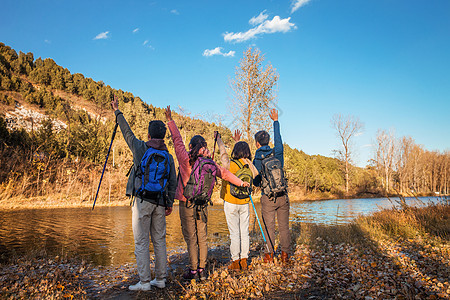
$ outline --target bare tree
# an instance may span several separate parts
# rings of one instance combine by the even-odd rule
[[[398,145],[397,158],[395,159],[396,163],[396,168],[398,175],[398,180],[399,190],[401,194],[402,194],[408,190],[407,186],[407,182],[409,173],[408,171],[410,160],[411,152],[414,145],[414,140],[410,137],[403,137],[399,140]]]
[[[395,161],[396,153],[397,149],[396,142],[393,131],[387,132],[383,130],[378,130],[376,140],[376,159],[377,166],[381,173],[383,174],[385,191],[388,192],[390,187],[391,176],[395,165]]]
[[[343,149],[334,151],[338,154],[339,159],[344,162],[344,167],[346,187],[346,193],[350,192],[349,191],[349,170],[352,159],[353,152],[352,149],[353,148],[352,139],[359,134],[360,134],[364,126],[357,117],[351,116],[345,116],[345,117],[340,114],[335,114],[332,119],[332,125],[341,141]]]
[[[264,68],[263,64],[264,58],[259,49],[248,48],[244,53],[239,65],[236,69],[235,78],[231,80],[230,85],[233,91],[232,108],[232,113],[236,115],[236,119],[239,124],[238,126],[244,134],[244,138],[250,140],[253,135],[257,130],[268,129],[270,125],[270,120],[268,116],[269,109],[276,104],[275,99],[276,98],[274,90],[279,76],[269,62]]]

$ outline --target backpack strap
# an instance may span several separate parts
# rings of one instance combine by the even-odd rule
[[[147,159],[147,162],[146,162],[143,180],[144,187],[149,181],[149,168],[153,158],[155,154],[156,153],[152,153]]]
[[[238,160],[233,159],[230,161],[234,162],[241,170],[244,166],[245,165],[241,165],[243,164]]]

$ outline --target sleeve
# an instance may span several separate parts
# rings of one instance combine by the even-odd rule
[[[140,140],[136,138],[136,137],[125,119],[123,114],[120,110],[116,110],[115,113],[117,123],[118,123],[123,136],[128,146],[132,152],[134,154],[140,142]]]
[[[188,174],[189,166],[189,155],[187,151],[186,150],[183,140],[179,131],[174,121],[175,120],[168,121],[168,125],[174,145],[175,152],[178,162],[180,169],[180,175],[182,176],[183,182],[188,178],[190,174]]]
[[[223,167],[229,170],[230,168],[230,160],[224,144],[220,136],[217,138],[217,142],[219,149],[220,155],[220,159]]]
[[[170,168],[170,172],[168,184],[168,201],[167,203],[168,207],[172,207],[173,205],[174,200],[177,186],[177,178],[175,166],[173,157],[169,153]]]
[[[281,161],[282,165],[283,167],[284,165],[284,157],[283,150],[284,152],[283,145],[283,144],[280,131],[280,126],[279,121],[274,121],[274,125],[273,123],[274,129],[274,151],[275,157],[279,159]]]
[[[256,185],[254,186],[259,187],[261,184],[262,179],[261,176],[261,170],[262,166],[261,161],[262,160],[254,158],[256,159],[253,160],[253,164],[257,171],[258,171],[258,175],[253,179],[253,185]],[[257,153],[255,153],[255,156],[257,156]]]
[[[242,186],[243,182],[242,180],[237,177],[228,170],[216,164],[216,165],[218,169],[217,176],[222,179],[228,181],[228,182],[237,186]]]
[[[253,164],[249,159],[244,158],[245,163],[248,164],[249,167],[252,172],[252,173],[254,179],[258,174],[259,176],[259,173],[255,166]]]

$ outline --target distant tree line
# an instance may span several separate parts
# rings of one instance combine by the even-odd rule
[[[410,137],[405,137],[396,138],[393,131],[378,130],[376,141],[376,146],[374,158],[371,162],[377,171],[377,173],[382,180],[383,189],[387,192],[394,191],[400,193],[431,193],[448,194],[450,191],[450,151],[446,151],[442,153],[438,151],[427,151],[423,146],[416,144],[414,140]]]

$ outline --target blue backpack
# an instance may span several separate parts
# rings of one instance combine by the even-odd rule
[[[149,147],[143,157],[138,168],[138,176],[141,176],[141,186],[136,193],[142,198],[140,199],[156,204],[166,203],[167,194],[166,188],[169,177],[170,169],[169,153],[163,150],[159,150]]]

